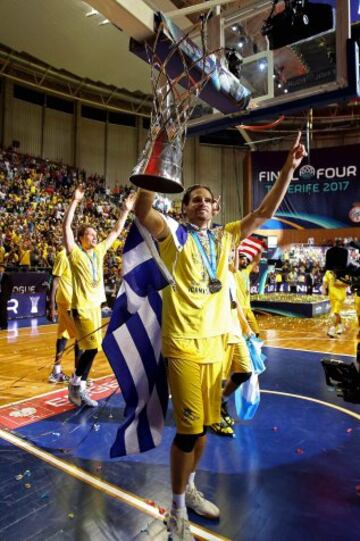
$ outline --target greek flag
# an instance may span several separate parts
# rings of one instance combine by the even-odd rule
[[[168,403],[168,389],[164,364],[161,353],[161,317],[162,305],[161,290],[168,285],[173,283],[173,278],[160,258],[157,248],[148,231],[135,219],[128,234],[124,247],[122,261],[123,281],[113,308],[113,312],[103,344],[103,348],[119,384],[126,404],[124,415],[125,419],[118,430],[115,442],[111,447],[110,456],[115,457],[138,453],[152,449],[160,444]],[[187,237],[186,228],[170,218],[165,218],[178,249],[182,249]]]

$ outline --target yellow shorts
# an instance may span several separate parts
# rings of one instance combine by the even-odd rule
[[[238,343],[230,344],[228,346],[225,357],[223,367],[223,379],[227,380],[232,373],[247,373],[252,372],[252,365],[249,352],[244,338],[242,337]]]
[[[222,389],[221,390],[222,370],[222,361],[209,364],[203,364],[184,359],[174,358],[168,358],[168,378],[172,396],[177,433],[182,434],[198,434],[202,433],[205,426],[220,422],[220,413]]]
[[[355,306],[356,312],[358,317],[360,317],[360,296],[356,295],[355,296]]]
[[[102,331],[100,328],[102,324],[101,317],[101,310],[100,306],[95,308],[77,309],[72,311],[72,316],[74,320],[76,329],[76,337],[79,343],[80,350],[85,350],[96,349],[101,352],[102,348]]]
[[[162,353],[165,358],[179,358],[197,362],[203,364],[208,364],[216,362],[222,362],[227,348],[228,336],[229,335],[225,334],[203,338],[195,339],[191,338],[175,338],[171,336],[169,337],[166,336],[162,338]]]
[[[330,314],[339,314],[343,308],[344,306],[345,299],[343,300],[341,300],[334,298],[329,297],[330,305],[331,307]]]
[[[74,320],[71,316],[71,312],[70,308],[66,305],[58,304],[57,308],[58,316],[58,320],[57,337],[67,339],[76,337],[76,329]]]
[[[255,334],[259,334],[260,333],[260,329],[258,323],[254,314],[251,309],[247,308],[242,310],[244,311],[244,314],[248,322],[251,329]]]

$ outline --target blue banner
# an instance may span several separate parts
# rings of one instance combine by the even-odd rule
[[[46,302],[50,287],[50,273],[38,271],[36,272],[20,272],[9,273],[13,285],[9,300],[7,302],[7,311],[9,320],[23,318],[28,318],[41,317],[46,315]]]
[[[8,319],[35,318],[46,316],[46,292],[40,292],[32,295],[30,294],[19,294],[13,293],[7,304]]]
[[[283,202],[275,216],[263,225],[261,229],[327,229],[359,227],[360,223],[360,145],[355,145],[312,150],[309,159],[305,159],[301,165],[296,171]],[[252,172],[253,206],[257,206],[272,187],[287,156],[287,152],[252,152]]]

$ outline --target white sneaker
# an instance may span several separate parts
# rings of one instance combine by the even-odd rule
[[[327,334],[329,337],[334,338],[336,337],[336,330],[334,326],[333,326],[328,329]]]
[[[188,517],[186,508],[174,511],[172,508],[167,514],[164,521],[167,525],[168,537],[168,541],[195,541],[190,529],[190,523]]]
[[[205,517],[209,519],[218,519],[220,515],[220,510],[216,505],[209,501],[205,499],[204,495],[194,486],[192,487],[187,487],[185,494],[185,500],[186,506],[199,515]]]
[[[80,386],[78,385],[74,385],[71,383],[69,383],[68,388],[68,398],[71,403],[79,407],[81,406]]]
[[[48,382],[51,383],[55,384],[60,383],[68,383],[70,379],[64,372],[60,371],[59,373],[51,372],[48,378]]]
[[[87,389],[83,389],[81,390],[80,391],[81,405],[87,406],[90,407],[96,407],[98,406],[98,402],[97,401],[92,399],[89,394],[88,395]]]
[[[336,334],[342,334],[344,332],[344,328],[343,325],[338,325],[336,329]]]

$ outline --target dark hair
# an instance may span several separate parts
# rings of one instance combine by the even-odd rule
[[[80,240],[85,234],[87,229],[91,228],[95,230],[95,229],[93,226],[93,225],[85,223],[86,224],[80,224],[77,229],[77,240]]]
[[[183,196],[181,204],[181,212],[183,215],[183,207],[189,204],[190,201],[191,193],[197,189],[202,188],[206,189],[211,195],[214,200],[214,196],[212,191],[208,186],[199,184],[194,184],[187,188]]]

